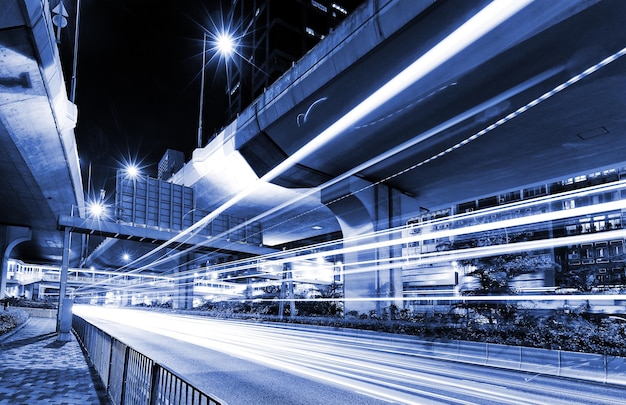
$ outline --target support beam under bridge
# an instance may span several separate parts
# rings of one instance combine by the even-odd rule
[[[225,236],[219,239],[215,238],[211,235],[198,233],[186,236],[180,240],[176,239],[181,232],[155,229],[143,226],[136,226],[94,218],[84,218],[75,216],[61,215],[58,218],[58,228],[62,230],[68,228],[73,232],[84,234],[91,234],[105,237],[157,244],[161,244],[170,241],[175,242],[170,248],[184,249],[196,247],[200,250],[207,251],[220,250],[258,255],[274,253],[275,249],[264,247],[257,243],[249,243],[246,239],[236,241],[230,240]]]

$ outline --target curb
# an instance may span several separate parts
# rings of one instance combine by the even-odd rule
[[[10,337],[18,332],[28,324],[30,323],[31,317],[29,316],[27,320],[10,331],[0,336],[0,344],[1,344]]]

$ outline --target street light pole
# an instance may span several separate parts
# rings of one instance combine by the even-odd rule
[[[203,112],[204,86],[205,86],[205,75],[206,53],[206,47],[207,37],[206,32],[203,35],[203,45],[202,60],[201,79],[201,83],[199,109],[199,121],[197,139],[197,147],[200,148],[202,147],[202,134]]]
[[[75,33],[74,49],[73,58],[72,74],[71,79],[71,88],[69,101],[75,104],[76,80],[78,57],[79,24],[80,18],[80,0],[77,0],[76,7]]]

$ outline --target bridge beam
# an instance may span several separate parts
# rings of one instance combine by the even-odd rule
[[[399,265],[394,266],[389,264],[389,259],[402,256],[401,245],[367,250],[358,249],[358,246],[382,241],[394,237],[387,234],[379,235],[375,233],[405,224],[402,213],[403,206],[417,205],[417,203],[404,194],[385,185],[374,185],[360,178],[350,178],[322,191],[322,200],[334,213],[341,227],[344,240],[344,248],[357,247],[354,252],[345,253],[343,258],[344,312],[368,313],[373,311],[380,316],[391,304],[401,309],[403,296],[402,281],[402,271]],[[349,241],[355,237],[361,237],[371,235],[356,241]]]
[[[11,252],[15,246],[22,242],[31,240],[32,236],[32,232],[30,228],[17,226],[5,225],[0,225],[0,247],[2,247],[2,265],[0,279],[0,298],[3,298],[6,294],[6,289],[8,269],[8,263]]]

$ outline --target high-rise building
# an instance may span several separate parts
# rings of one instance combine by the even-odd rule
[[[227,88],[228,101],[227,121],[233,119],[268,87],[320,41],[335,27],[363,2],[363,0],[233,0],[233,24],[237,30],[235,34],[239,38],[238,53],[229,69]]]
[[[172,175],[182,168],[185,162],[185,156],[183,152],[178,151],[170,149],[167,149],[165,153],[159,163],[158,170],[157,179],[166,181],[170,179]]]

